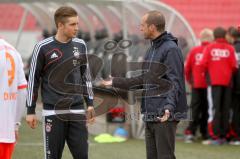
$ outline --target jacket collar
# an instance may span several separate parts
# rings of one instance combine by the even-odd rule
[[[206,46],[207,45],[211,43],[207,41],[203,41],[201,44],[202,46]]]
[[[151,41],[151,42],[153,45],[154,46],[158,45],[162,40],[165,35],[167,35],[167,32],[165,31],[156,38],[152,40]]]
[[[223,43],[228,43],[226,39],[224,38],[219,38],[215,40],[216,42]]]

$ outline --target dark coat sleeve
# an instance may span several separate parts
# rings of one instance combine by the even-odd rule
[[[184,69],[183,60],[181,52],[182,51],[178,48],[172,48],[167,51],[166,52],[165,57],[164,64],[168,66],[168,71],[166,75],[166,79],[170,81],[172,83],[173,87],[166,95],[166,102],[164,108],[165,109],[170,109],[168,110],[173,111],[176,109],[179,98],[180,93],[183,93],[185,88],[184,87]]]

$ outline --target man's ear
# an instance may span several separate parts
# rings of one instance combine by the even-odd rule
[[[58,25],[58,29],[63,27],[65,25],[63,23],[59,22],[58,21],[57,27]]]
[[[150,26],[151,31],[153,31],[157,30],[156,26],[152,24]]]

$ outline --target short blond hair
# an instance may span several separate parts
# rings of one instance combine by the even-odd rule
[[[207,28],[203,29],[200,33],[200,38],[201,42],[206,42],[204,41],[210,42],[214,40],[213,31],[211,29]]]

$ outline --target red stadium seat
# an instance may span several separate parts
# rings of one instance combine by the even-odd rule
[[[14,3],[6,4],[2,3],[1,5],[0,3],[0,11],[1,9],[0,16],[1,17],[0,24],[0,29],[3,30],[17,30],[19,27],[23,13],[24,13],[24,8],[18,4],[12,4]],[[36,23],[37,23],[35,18],[30,14],[27,17],[26,22],[24,28],[26,30],[36,30],[37,28]]]

